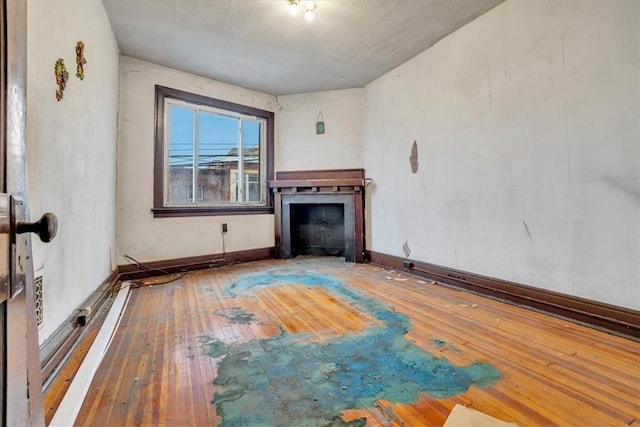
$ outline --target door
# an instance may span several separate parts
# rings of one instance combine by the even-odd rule
[[[26,67],[27,45],[26,16],[27,10],[26,0],[0,0],[0,199],[0,415],[0,426],[44,426],[41,372],[33,290],[33,274],[30,232],[37,232],[43,241],[50,241],[55,235],[57,227],[55,216],[46,213],[37,223],[28,223],[29,211],[26,196],[25,120],[26,106]]]

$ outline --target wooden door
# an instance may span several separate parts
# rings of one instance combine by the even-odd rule
[[[41,371],[33,290],[33,273],[30,232],[37,232],[43,241],[49,241],[55,236],[57,225],[56,217],[49,213],[36,223],[27,223],[29,216],[26,189],[26,160],[25,156],[26,112],[26,59],[27,55],[26,0],[0,0],[0,62],[0,266],[0,426],[44,426]]]

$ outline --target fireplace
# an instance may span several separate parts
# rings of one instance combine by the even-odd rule
[[[284,258],[290,258],[300,255],[310,255],[343,256],[348,261],[352,262],[356,261],[355,244],[355,222],[353,196],[342,194],[282,194],[282,201],[281,235],[280,256]]]
[[[344,257],[347,262],[362,262],[364,242],[363,229],[363,205],[364,173],[362,169],[355,170],[277,172],[276,180],[269,183],[274,192],[275,204],[276,253],[282,258],[291,258],[301,255],[332,256]]]
[[[344,204],[324,203],[299,204],[290,204],[290,222],[291,256],[303,255],[332,256],[344,257],[346,253],[346,246]]]

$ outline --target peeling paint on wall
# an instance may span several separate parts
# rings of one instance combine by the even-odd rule
[[[409,158],[411,167],[412,174],[416,174],[418,169],[418,153],[417,142],[418,141],[414,140],[411,150],[411,154]]]
[[[408,244],[408,241],[405,241],[403,245],[403,252],[405,257],[407,258],[410,256],[411,252],[411,250]]]

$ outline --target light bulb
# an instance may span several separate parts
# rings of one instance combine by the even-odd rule
[[[314,20],[314,11],[311,9],[307,9],[305,13],[305,17],[306,21],[310,22]]]
[[[295,16],[296,15],[298,14],[299,6],[298,8],[299,4],[298,0],[290,0],[290,4],[289,9],[291,14]]]

